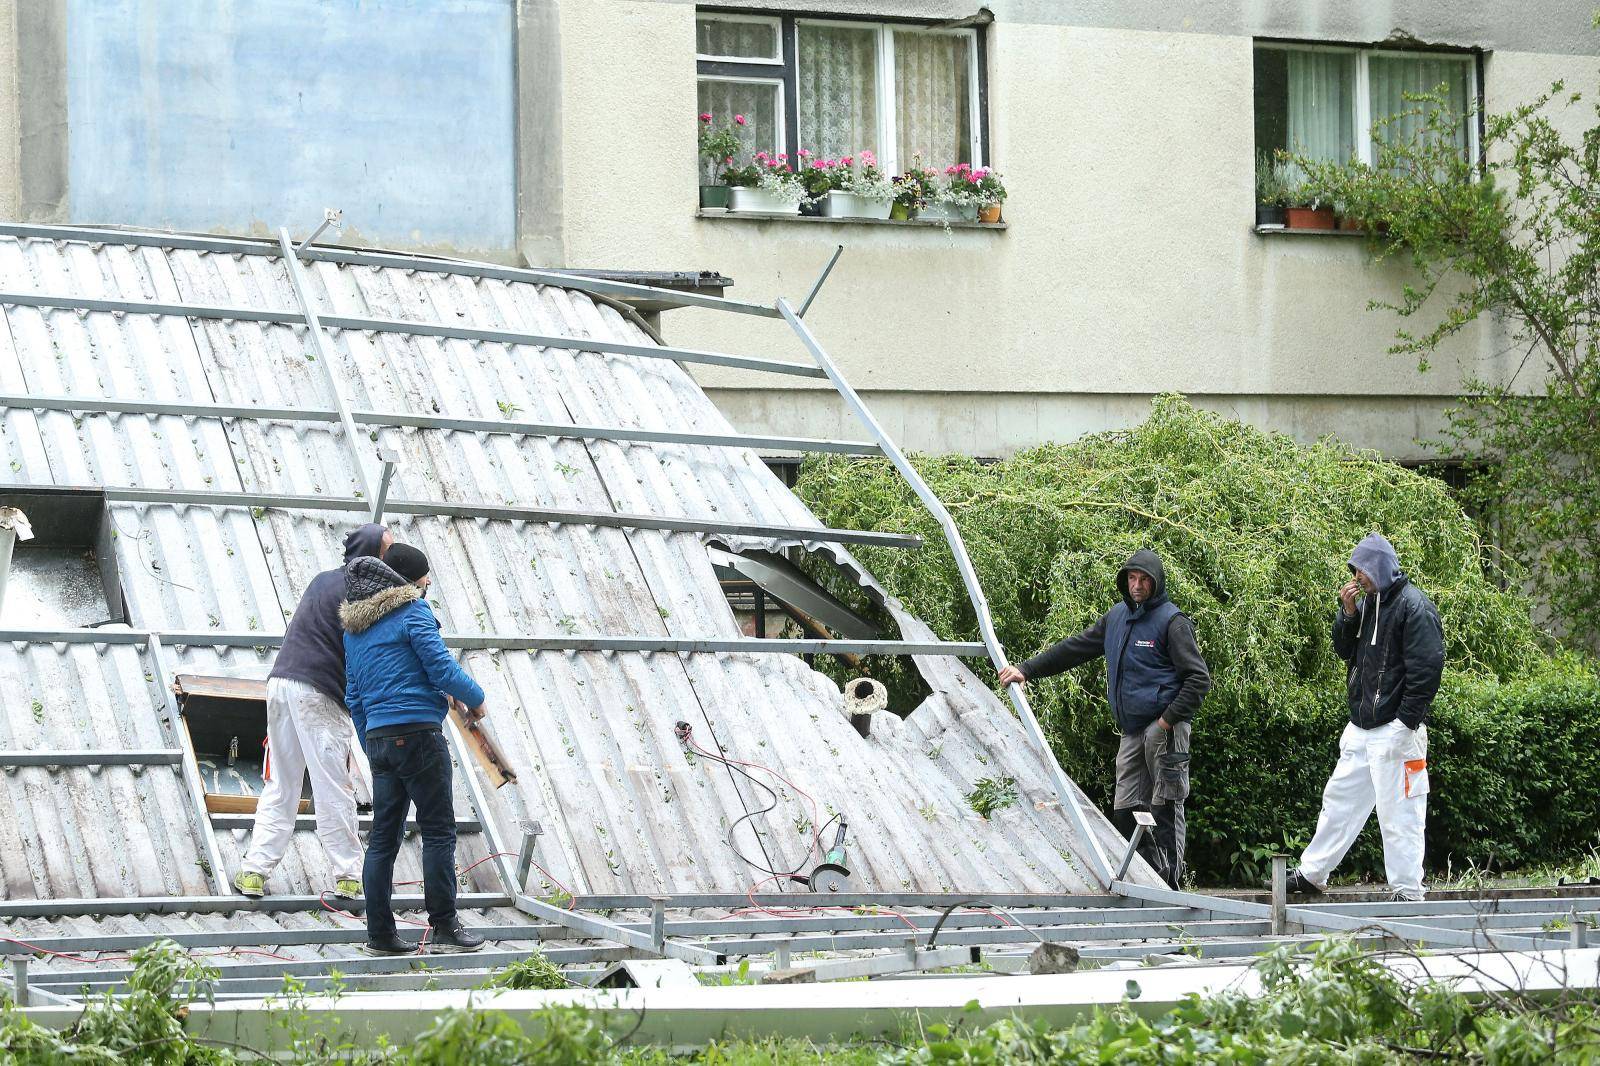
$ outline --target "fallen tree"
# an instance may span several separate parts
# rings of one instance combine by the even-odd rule
[[[1442,482],[1327,439],[1309,446],[1201,410],[1170,394],[1156,399],[1150,419],[1135,429],[1035,449],[987,466],[962,457],[921,457],[917,466],[954,515],[991,603],[1001,640],[1015,661],[1088,626],[1114,601],[1114,572],[1136,548],[1153,547],[1165,559],[1169,595],[1193,618],[1216,683],[1197,720],[1190,816],[1190,861],[1201,879],[1254,879],[1265,856],[1310,836],[1344,717],[1344,666],[1332,653],[1328,631],[1350,549],[1365,533],[1380,529],[1395,543],[1404,567],[1440,608],[1446,633],[1448,670],[1432,728],[1431,866],[1503,868],[1566,859],[1594,842],[1591,813],[1600,806],[1600,767],[1580,755],[1600,743],[1600,681],[1588,663],[1559,649],[1532,621],[1532,603],[1486,551],[1473,524]],[[939,530],[902,480],[884,460],[823,458],[806,463],[797,489],[827,525],[921,534],[930,545],[919,551],[863,548],[858,555],[887,588],[946,639],[976,639],[975,619]],[[1108,800],[1116,736],[1105,701],[1103,663],[1029,686],[1050,739],[1068,772],[1100,803]],[[1362,837],[1346,870],[1382,870],[1375,824]],[[878,669],[891,686],[907,681],[893,666]]]

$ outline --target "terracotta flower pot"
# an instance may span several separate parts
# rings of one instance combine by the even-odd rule
[[[1340,231],[1364,231],[1369,228],[1359,220],[1345,217],[1340,217],[1337,224]]]
[[[979,209],[978,217],[980,222],[987,223],[997,223],[1001,221],[1001,215],[1002,209],[999,203],[982,205]]]
[[[1336,226],[1334,214],[1332,208],[1319,208],[1291,207],[1286,209],[1286,220],[1287,228],[1294,229],[1323,230],[1334,230]]]

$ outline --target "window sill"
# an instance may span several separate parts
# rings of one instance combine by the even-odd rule
[[[920,228],[1003,231],[1008,228],[1008,222],[987,223],[972,221],[952,221],[877,219],[854,217],[803,216],[798,214],[776,213],[736,212],[725,210],[701,208],[696,210],[695,217],[703,219],[793,223],[884,226]]]
[[[1280,225],[1253,225],[1254,233],[1263,236],[1303,236],[1326,237],[1362,238],[1370,236],[1369,231],[1363,230],[1292,228]]]

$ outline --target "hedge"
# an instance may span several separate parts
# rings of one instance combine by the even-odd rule
[[[1491,560],[1471,522],[1442,482],[1328,439],[1308,446],[1193,407],[1179,396],[1157,397],[1150,418],[1136,429],[1043,446],[991,465],[952,455],[913,460],[955,517],[988,596],[1002,642],[1015,661],[1086,627],[1115,601],[1114,574],[1134,549],[1152,547],[1164,557],[1170,597],[1193,619],[1215,682],[1196,723],[1189,821],[1191,865],[1202,880],[1250,880],[1260,874],[1262,854],[1309,838],[1345,719],[1343,665],[1332,653],[1328,633],[1351,547],[1367,532],[1380,529],[1395,543],[1405,570],[1439,606],[1446,634],[1447,674],[1432,730],[1429,854],[1433,867],[1510,866],[1569,857],[1592,843],[1600,767],[1592,764],[1600,683],[1590,663],[1560,655],[1532,620],[1533,605]],[[828,526],[918,533],[929,543],[919,551],[863,547],[858,555],[887,588],[946,639],[976,639],[976,622],[938,528],[896,472],[883,460],[826,457],[807,461],[796,489]],[[1109,799],[1116,736],[1104,698],[1104,666],[1100,662],[1029,686],[1057,754],[1070,774],[1100,803]],[[1381,872],[1381,848],[1373,825],[1342,872]],[[893,687],[909,685],[903,666],[875,666]]]

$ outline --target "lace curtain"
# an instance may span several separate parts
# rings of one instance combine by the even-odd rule
[[[1422,114],[1404,116],[1373,130],[1374,139],[1382,138],[1392,143],[1404,143],[1426,126],[1426,112],[1435,105],[1405,99],[1406,94],[1432,93],[1442,83],[1447,86],[1447,106],[1454,113],[1465,116],[1469,99],[1470,75],[1468,62],[1457,59],[1372,55],[1369,61],[1371,119],[1375,125],[1380,119],[1418,109]],[[1465,154],[1469,144],[1467,117],[1457,124],[1454,138],[1456,146]]]
[[[776,27],[771,23],[701,18],[696,20],[697,54],[708,56],[771,59],[779,58]]]
[[[898,31],[894,32],[895,82],[898,164],[902,171],[919,151],[929,164],[941,166],[957,162],[973,162],[970,96],[970,39],[965,36]]]
[[[821,157],[836,157],[866,149],[879,153],[876,79],[878,62],[877,29],[803,24],[798,27],[798,74],[799,146]]]
[[[1287,52],[1288,100],[1288,151],[1313,158],[1339,162],[1350,161],[1355,151],[1354,100],[1357,57],[1352,53],[1323,52],[1294,49]]]

